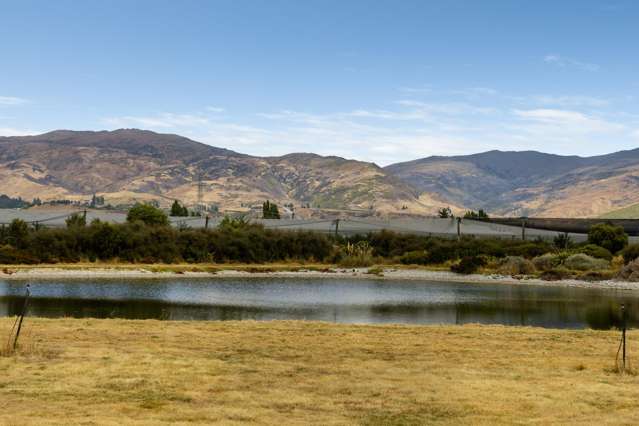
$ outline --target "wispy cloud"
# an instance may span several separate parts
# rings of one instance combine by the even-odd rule
[[[535,122],[554,126],[565,127],[577,132],[611,132],[620,131],[624,129],[623,125],[605,120],[601,118],[590,116],[580,112],[567,110],[547,109],[537,109],[533,110],[515,110],[514,114],[523,119]]]
[[[610,104],[610,100],[597,97],[588,96],[570,95],[563,96],[557,95],[535,95],[528,98],[534,102],[545,105],[555,105],[563,107],[586,107],[599,108],[607,106]]]
[[[412,98],[390,101],[372,108],[365,106],[343,111],[312,112],[292,109],[265,111],[237,117],[218,107],[207,107],[199,111],[186,113],[172,112],[106,118],[103,122],[114,127],[139,127],[182,134],[196,140],[254,155],[269,156],[298,152],[312,152],[324,155],[334,155],[374,162],[381,165],[433,155],[452,155],[496,149],[513,150],[531,149],[562,154],[594,155],[606,152],[609,141],[614,140],[622,147],[636,146],[639,130],[639,117],[632,114],[632,108],[627,111],[610,111],[611,100],[585,95],[512,95],[490,88],[472,87],[458,90],[435,90],[418,93]]]
[[[20,105],[28,103],[28,100],[27,100],[23,98],[7,96],[0,96],[0,106],[11,106]]]
[[[20,129],[4,127],[0,127],[0,136],[25,136],[37,134],[42,133],[34,130]]]
[[[210,121],[208,117],[198,114],[185,114],[161,113],[154,116],[133,116],[111,117],[103,119],[104,123],[112,126],[121,127],[141,126],[146,127],[167,129],[172,128],[186,127],[207,125]]]
[[[563,68],[572,67],[580,69],[585,71],[596,72],[600,70],[600,65],[593,63],[583,62],[572,58],[566,57],[556,54],[550,54],[543,58],[544,62],[550,64]]]

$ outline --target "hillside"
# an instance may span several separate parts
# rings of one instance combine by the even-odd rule
[[[474,155],[450,157],[433,157],[387,166],[385,170],[421,191],[447,199],[454,203],[476,209],[481,208],[498,215],[521,215],[555,217],[593,217],[639,202],[639,149],[594,157],[559,156],[530,151],[524,152],[510,152],[492,151]]]
[[[393,213],[432,214],[443,202],[422,196],[410,186],[371,163],[307,154],[293,154],[282,157],[260,158],[210,146],[179,136],[132,129],[123,129],[110,132],[56,131],[36,136],[0,138],[0,184],[7,195],[27,199],[89,199],[94,192],[103,195],[108,203],[115,204],[154,199],[167,204],[176,198],[193,205],[197,200],[197,181],[201,178],[204,190],[203,199],[206,203],[215,203],[222,209],[241,209],[268,199],[281,203],[306,204],[328,208],[365,210],[376,213]]]
[[[432,215],[441,207],[450,206],[455,210],[482,208],[494,215],[521,215],[553,217],[596,217],[639,203],[639,149],[594,157],[560,156],[531,151],[519,152],[491,151],[479,154],[449,157],[431,157],[380,168],[375,164],[336,157],[299,153],[276,157],[256,157],[206,145],[180,136],[133,129],[123,129],[114,131],[56,131],[37,136],[15,137],[0,137],[0,193],[29,200],[37,197],[43,200],[61,199],[86,200],[94,193],[105,196],[106,202],[114,205],[155,199],[166,205],[177,199],[193,206],[197,200],[197,181],[203,181],[203,202],[217,205],[223,210],[244,210],[269,198],[280,204],[309,205],[315,208],[356,211],[360,214],[399,214]],[[630,210],[619,210],[614,217],[635,214]]]

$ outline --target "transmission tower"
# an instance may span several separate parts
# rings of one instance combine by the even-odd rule
[[[202,180],[202,172],[198,173],[197,190],[197,207],[198,211],[202,212],[206,210],[203,200],[204,187],[205,185]]]

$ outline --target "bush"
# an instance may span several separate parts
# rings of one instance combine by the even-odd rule
[[[582,253],[578,253],[571,256],[566,259],[564,263],[565,267],[572,270],[586,271],[593,270],[598,270],[605,269],[609,268],[610,264],[608,260],[602,259],[597,259]]]
[[[39,259],[29,254],[16,249],[9,245],[0,246],[0,264],[35,264],[40,263]]]
[[[589,244],[572,250],[576,253],[582,253],[595,258],[611,261],[613,257],[612,253],[607,249],[603,247],[593,244]]]
[[[591,226],[588,235],[588,242],[605,248],[612,253],[616,253],[623,249],[628,243],[628,236],[624,231],[623,227],[614,225],[609,223],[602,223]]]
[[[345,254],[339,263],[340,266],[349,268],[356,267],[367,267],[374,264],[374,259],[372,254],[373,250],[366,241],[362,241],[356,244],[352,244],[348,243],[344,250]]]
[[[623,257],[625,265],[633,261],[638,258],[639,258],[639,244],[628,245],[625,249],[623,249],[621,253]]]
[[[399,259],[402,264],[409,265],[424,265],[429,264],[430,259],[428,252],[424,251],[412,251],[404,254]]]
[[[556,281],[571,278],[574,276],[569,270],[562,266],[554,268],[544,271],[541,275],[541,279],[549,281]]]
[[[82,227],[86,226],[86,218],[84,214],[82,214],[74,213],[65,220],[65,225],[66,223],[67,228],[78,227]]]
[[[148,204],[142,204],[138,203],[129,210],[127,216],[127,222],[133,222],[140,221],[147,225],[164,226],[168,225],[169,223],[167,215],[160,209]]]
[[[577,247],[572,250],[573,254],[581,253],[586,254],[591,257],[598,259],[605,259],[611,261],[613,257],[609,250],[600,246],[593,244],[587,244],[584,246]]]
[[[570,248],[573,244],[572,240],[568,233],[561,233],[559,234],[553,238],[553,245],[558,249],[564,250]]]
[[[462,258],[460,262],[451,266],[451,271],[456,273],[463,274],[471,274],[476,272],[480,268],[486,266],[487,262],[486,258],[482,256],[467,256]]]
[[[498,269],[499,273],[506,275],[527,275],[531,274],[535,272],[535,267],[531,261],[519,256],[509,256],[500,261]]]
[[[635,259],[623,267],[619,273],[617,278],[627,281],[635,282],[639,282],[639,259]]]
[[[558,254],[547,253],[537,257],[535,257],[532,261],[536,269],[540,271],[549,271],[560,266],[563,263],[564,257]]]

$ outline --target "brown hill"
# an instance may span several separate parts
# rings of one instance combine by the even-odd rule
[[[442,198],[475,209],[482,208],[497,215],[521,215],[555,217],[593,217],[639,202],[639,149],[594,157],[561,156],[534,152],[508,152],[492,151],[480,154],[452,157],[432,157],[389,166],[384,169],[421,191],[438,194]]]
[[[94,192],[105,196],[106,202],[114,204],[153,199],[163,200],[167,203],[176,198],[193,205],[197,199],[197,182],[200,177],[204,187],[203,201],[217,204],[223,209],[240,209],[269,199],[281,203],[305,204],[334,209],[356,209],[379,213],[399,213],[430,214],[444,203],[419,194],[415,189],[373,164],[334,157],[325,157],[309,154],[293,154],[282,157],[259,158],[209,146],[180,136],[131,129],[123,129],[110,132],[58,131],[36,136],[0,138],[0,192],[29,199],[89,199]]]

